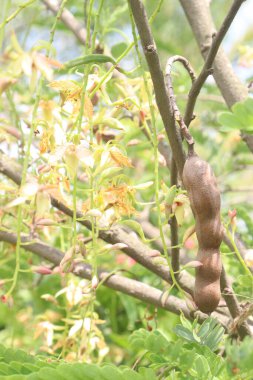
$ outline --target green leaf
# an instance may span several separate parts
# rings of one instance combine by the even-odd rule
[[[57,370],[62,376],[65,376],[65,379],[86,380],[86,365],[84,364],[71,364],[63,363],[65,364],[60,364]],[[88,376],[87,379],[90,379]]]
[[[125,220],[119,221],[121,222],[119,223],[125,225],[129,227],[133,230],[138,233],[138,234],[144,243],[149,243],[153,241],[157,239],[148,239],[146,238],[141,225],[137,222],[133,220],[129,219]]]
[[[237,119],[233,113],[229,112],[224,112],[219,115],[218,119],[219,123],[223,126],[219,129],[223,132],[229,132],[234,130],[238,130],[242,128],[244,126],[239,122],[241,121]]]
[[[139,372],[142,376],[144,379],[145,380],[156,380],[157,378],[154,371],[152,370],[154,369],[142,367],[140,369],[139,367]]]
[[[116,177],[122,169],[121,167],[111,167],[103,170],[103,171],[99,176],[99,183],[103,183],[104,180],[108,180]]]
[[[178,186],[174,185],[173,186],[169,188],[168,192],[166,194],[165,199],[166,203],[169,203],[167,204],[172,205],[175,197],[178,191],[177,187]]]
[[[125,42],[122,42],[118,43],[112,46],[111,51],[111,52],[114,57],[114,58],[118,58],[126,49],[127,48],[127,44]]]
[[[23,363],[21,371],[22,374],[28,374],[34,372],[36,372],[40,370],[40,367],[36,365],[29,363]],[[44,363],[45,366],[47,366],[47,363]]]
[[[106,365],[102,367],[102,372],[103,380],[113,380],[111,379],[120,380],[124,380],[124,378],[122,374],[119,369],[112,365]]]
[[[160,331],[156,330],[155,330],[147,337],[146,344],[146,349],[147,349],[153,352],[165,352],[168,348],[170,344],[170,343],[168,340]]]
[[[143,380],[143,377],[141,375],[134,371],[130,369],[125,369],[121,372],[123,372],[123,379],[126,380]]]
[[[198,374],[198,378],[200,379],[204,378],[206,379],[209,372],[210,372],[210,368],[208,363],[205,357],[201,355],[198,355],[198,356],[194,363],[194,366]]]
[[[192,329],[192,325],[190,321],[186,319],[184,315],[181,313],[180,315],[180,319],[181,323],[186,329],[190,330]]]
[[[208,333],[210,326],[209,320],[207,318],[202,324],[200,328],[199,327],[198,336],[202,338]]]
[[[145,342],[149,335],[149,333],[147,330],[143,329],[139,329],[139,330],[134,331],[130,337],[129,338],[129,342],[132,348],[136,350],[141,350],[145,348],[146,346]]]
[[[5,363],[0,363],[0,374],[8,375],[9,373],[9,366]]]
[[[224,132],[228,132],[241,129],[245,132],[249,133],[253,132],[253,98],[249,98],[242,102],[236,103],[232,108],[232,112],[224,112],[219,115],[218,120],[222,126],[220,130]]]
[[[175,329],[174,327],[174,333],[175,331],[176,335],[184,339],[189,341],[194,342],[194,338],[192,332],[188,329],[181,325],[176,325]]]
[[[51,368],[43,368],[37,373],[32,375],[34,375],[35,375],[34,379],[36,379],[36,374],[37,376],[37,378],[40,380],[46,380],[50,379],[59,380],[68,380],[68,378],[66,375],[59,372],[55,369]],[[30,380],[30,376],[29,374],[28,379]],[[74,378],[73,376],[72,374],[72,378]],[[83,380],[85,380],[84,377]]]

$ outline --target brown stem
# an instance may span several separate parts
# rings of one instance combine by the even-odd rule
[[[187,59],[181,56],[176,55],[168,59],[166,66],[166,73],[165,75],[167,88],[169,96],[174,119],[179,125],[182,135],[186,140],[188,144],[189,150],[192,154],[193,151],[194,141],[187,128],[182,117],[176,102],[172,81],[172,77],[171,75],[173,63],[180,62],[185,68],[189,74],[193,83],[196,77],[193,69]],[[172,255],[172,267],[174,272],[178,272],[180,268],[180,263],[179,259],[180,251],[179,247],[177,247],[179,243],[178,234],[178,226],[177,221],[175,215],[169,221],[171,233]],[[174,156],[171,163],[171,186],[178,185],[178,176],[177,169]]]
[[[129,2],[132,12],[139,34],[145,56],[147,61],[153,84],[157,105],[162,118],[165,129],[167,134],[180,176],[181,176],[185,160],[185,157],[182,145],[182,141],[179,130],[176,126],[174,119],[169,97],[166,88],[163,74],[158,54],[148,21],[146,12],[141,0],[129,0]]]
[[[194,141],[186,125],[177,105],[173,87],[171,74],[172,68],[173,63],[178,62],[182,63],[186,69],[190,76],[193,84],[194,84],[196,77],[193,69],[190,64],[188,60],[181,56],[173,56],[168,59],[166,66],[166,75],[165,73],[167,89],[169,94],[170,101],[174,119],[179,124],[180,130],[188,145],[189,152],[191,155],[194,151]]]

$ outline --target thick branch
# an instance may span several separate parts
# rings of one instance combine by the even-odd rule
[[[213,71],[212,67],[219,48],[230,26],[242,4],[246,0],[235,0],[217,34],[214,36],[212,44],[209,50],[206,58],[205,63],[198,77],[194,82],[189,94],[189,96],[185,114],[185,122],[188,127],[192,119],[195,105],[196,101],[201,89],[207,78]]]
[[[212,37],[216,32],[210,11],[209,6],[207,1],[199,0],[179,0],[183,8],[196,39],[203,57],[206,58],[212,42]],[[244,100],[247,96],[248,91],[239,80],[234,72],[231,64],[222,47],[217,53],[214,64],[214,72],[213,74],[216,82],[227,104],[230,108],[236,102]]]
[[[187,318],[191,320],[195,318],[194,313],[191,313],[187,306],[186,302],[174,296],[170,295],[163,302],[163,292],[146,284],[115,274],[110,275],[107,271],[99,270],[99,280],[103,281],[103,285],[115,290],[131,296],[142,301],[156,306],[157,307],[162,308],[178,315],[182,312],[185,316]],[[26,236],[21,236],[22,247],[27,250],[57,265],[59,265],[64,256],[63,252],[46,244],[39,241],[29,243],[30,239]],[[78,263],[74,265],[73,274],[86,279],[91,279],[92,273],[91,268],[88,264]],[[0,231],[0,241],[4,241],[15,245],[17,241],[17,236],[12,233],[4,231]],[[226,327],[228,323],[228,318],[219,314],[217,317],[220,323]],[[203,314],[198,312],[201,322],[207,317]]]
[[[167,93],[163,74],[155,43],[151,33],[146,12],[141,0],[129,0],[129,2],[133,15],[139,34],[143,49],[148,65],[153,83],[157,106],[161,115],[166,132],[168,137],[180,176],[182,174],[185,158],[183,150],[181,137],[178,128],[176,127],[170,103],[169,97]]]
[[[212,42],[212,37],[216,32],[210,10],[209,6],[207,1],[199,0],[179,0],[182,6],[193,31],[203,57],[206,58],[207,54]],[[234,72],[231,64],[223,49],[220,48],[216,56],[213,67],[214,69],[213,76],[229,108],[236,103],[245,100],[248,94],[248,89],[240,81]],[[247,144],[249,149],[253,152],[253,137],[242,132],[242,138]]]

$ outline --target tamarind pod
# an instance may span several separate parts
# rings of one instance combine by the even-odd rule
[[[220,285],[220,279],[217,279],[216,281],[205,283],[200,277],[196,277],[196,282],[194,294],[194,300],[196,304],[200,311],[204,313],[209,314],[213,312],[218,307],[220,300],[221,296]]]
[[[182,179],[189,196],[191,206],[196,222],[196,233],[199,245],[197,260],[203,264],[196,269],[195,274],[195,282],[194,299],[196,304],[201,311],[206,313],[210,313],[215,310],[219,303],[221,295],[220,289],[221,261],[219,248],[222,240],[222,232],[220,216],[220,195],[214,174],[209,164],[200,158],[195,154],[191,154],[186,160],[183,171]]]
[[[197,258],[203,265],[197,268],[196,269],[196,276],[194,294],[194,300],[196,304],[201,311],[205,313],[210,313],[215,310],[219,303],[221,295],[220,284],[220,278],[222,267],[219,251],[211,250],[204,250],[200,249],[198,253]]]
[[[223,236],[223,231],[221,227],[221,223],[219,215],[217,217],[217,214],[215,218],[209,218],[205,220],[198,220],[198,223],[196,223],[195,229],[200,249],[201,248],[211,249],[212,248],[219,248],[221,244]]]
[[[217,185],[215,177],[211,168],[209,164],[205,161],[201,159],[195,154],[188,157],[185,163],[183,173],[183,182],[187,190],[189,189],[189,197],[191,205],[194,215],[197,214],[198,219],[216,217],[217,213],[217,210],[220,210],[220,194]]]
[[[200,278],[202,277],[207,282],[216,281],[220,276],[222,268],[220,254],[219,250],[213,249],[203,249],[199,248],[197,256],[197,261],[201,261],[202,265],[196,268],[196,273]]]

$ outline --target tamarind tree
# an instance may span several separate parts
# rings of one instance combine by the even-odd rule
[[[131,0],[86,0],[79,2],[72,0],[40,0],[16,1],[5,0],[0,24],[1,62],[0,90],[1,94],[1,133],[0,168],[1,178],[0,277],[0,376],[12,379],[79,379],[249,379],[253,377],[252,353],[253,313],[252,197],[253,101],[250,94],[252,73],[252,35],[246,33],[227,55],[221,45],[232,25],[240,23],[240,11],[253,9],[250,1],[236,0],[217,1],[182,0],[178,2]]]

